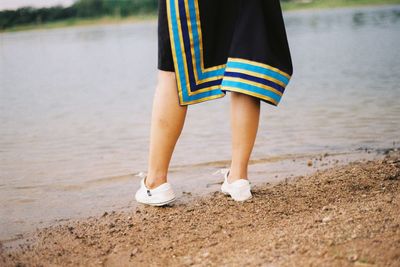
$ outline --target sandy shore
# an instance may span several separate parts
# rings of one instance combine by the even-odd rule
[[[267,184],[254,187],[254,199],[243,203],[237,203],[218,192],[194,200],[189,203],[179,203],[161,208],[141,206],[129,212],[117,212],[52,226],[38,231],[14,244],[7,243],[0,246],[0,266],[64,266],[68,265],[141,266],[245,266],[400,266],[400,152],[392,151],[382,160],[351,163],[345,166],[334,167],[308,176],[300,176],[274,186]]]

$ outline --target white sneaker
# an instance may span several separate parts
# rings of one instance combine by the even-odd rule
[[[221,187],[222,194],[223,193],[229,195],[236,201],[244,201],[249,199],[252,198],[250,182],[246,179],[239,179],[231,183],[228,183],[228,176],[230,171],[229,169],[225,172],[224,181]]]
[[[137,191],[135,195],[135,198],[137,202],[154,206],[162,206],[170,203],[174,201],[176,197],[174,192],[171,186],[168,182],[162,184],[156,187],[157,188],[150,189],[146,187],[145,182],[146,177],[145,177],[141,179],[140,183],[140,187]]]

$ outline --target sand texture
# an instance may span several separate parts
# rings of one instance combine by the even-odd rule
[[[193,266],[400,266],[400,152],[392,151],[382,160],[351,163],[345,166],[335,167],[307,176],[302,176],[274,185],[265,184],[253,188],[253,199],[243,203],[236,202],[218,192],[183,203],[177,203],[167,207],[156,207],[140,206],[127,212],[111,212],[104,215],[52,226],[38,231],[20,241],[18,245],[1,244],[0,266]]]

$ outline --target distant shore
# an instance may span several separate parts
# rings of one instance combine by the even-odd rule
[[[308,9],[319,8],[323,9],[332,8],[345,7],[368,6],[384,5],[393,4],[400,4],[400,0],[298,0],[300,1],[288,2],[281,2],[282,7],[284,11],[296,10],[303,9]]]
[[[134,15],[125,17],[107,16],[92,18],[75,18],[46,23],[21,25],[8,28],[4,30],[0,30],[0,33],[5,32],[23,31],[41,29],[49,29],[76,26],[99,25],[129,23],[150,20],[154,20],[158,17],[156,13]],[[346,7],[369,6],[375,6],[395,4],[400,4],[400,0],[328,0],[330,1],[322,0],[302,0],[304,1],[290,2],[280,2],[284,11],[291,11],[311,9],[324,9]]]
[[[51,29],[69,27],[83,26],[98,25],[106,25],[128,23],[132,23],[141,21],[152,20],[156,19],[158,17],[154,14],[146,14],[142,15],[137,15],[125,17],[106,16],[98,18],[85,18],[87,19],[80,18],[76,18],[64,20],[53,22],[38,24],[34,24],[24,25],[12,27],[2,31],[0,29],[0,33],[5,32],[12,32],[21,31],[36,30]]]
[[[338,166],[309,175],[301,176],[273,185],[264,184],[253,188],[253,199],[244,203],[236,202],[218,192],[195,199],[189,203],[176,203],[166,207],[156,207],[140,206],[130,211],[106,212],[101,216],[67,222],[39,230],[12,245],[5,243],[0,245],[0,266],[97,266],[147,266],[151,265],[160,266],[262,266],[395,266],[400,260],[400,249],[399,244],[400,228],[400,153],[398,149],[390,150],[381,160],[353,162],[344,166]]]

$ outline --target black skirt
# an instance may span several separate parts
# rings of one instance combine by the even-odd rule
[[[277,106],[291,77],[293,71],[291,57],[279,0],[159,0],[158,27],[158,70],[175,71],[180,105],[188,105],[222,97],[229,91],[239,92],[256,97],[265,102]]]

